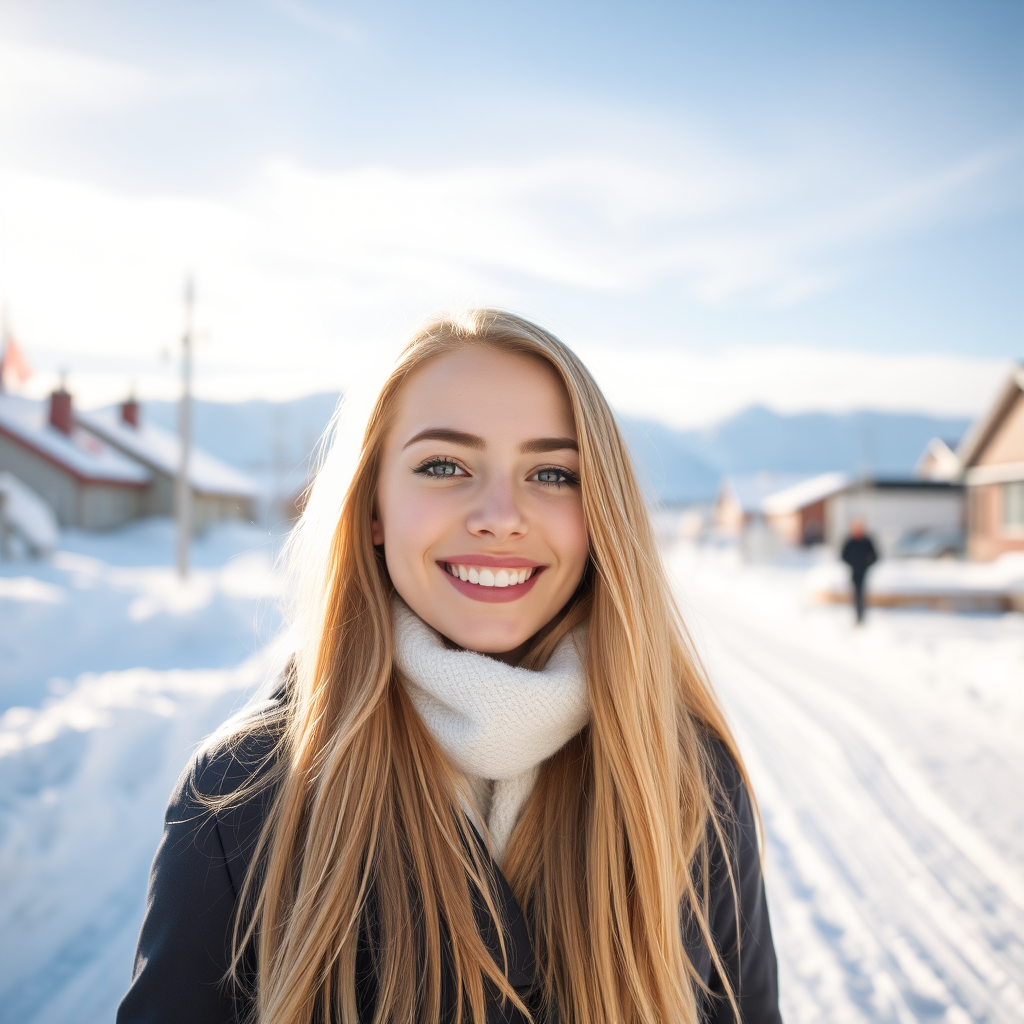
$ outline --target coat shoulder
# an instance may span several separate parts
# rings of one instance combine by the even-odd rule
[[[269,696],[243,709],[238,716],[229,720],[201,744],[180,777],[171,804],[178,799],[208,805],[245,790],[247,785],[264,779],[276,762],[288,708],[289,698],[295,670],[293,660],[289,662]]]
[[[743,772],[734,755],[725,742],[708,731],[701,729],[701,739],[704,750],[709,779],[724,810],[742,814],[744,806],[752,803]]]
[[[232,941],[240,895],[274,797],[273,767],[276,761],[284,714],[284,695],[280,691],[252,708],[201,747],[180,777],[167,808],[164,831],[154,862],[132,984],[118,1009],[118,1024],[172,1024],[184,1020],[201,1024],[232,1024],[248,1017],[252,1007],[245,992],[225,982],[233,958]]]
[[[199,748],[183,774],[181,782],[186,783],[197,797],[215,800],[228,797],[245,789],[248,784],[262,778],[276,763],[282,731],[284,710],[283,701],[275,697],[271,698],[246,711],[241,718],[214,734]]]

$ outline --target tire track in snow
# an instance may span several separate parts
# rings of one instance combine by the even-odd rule
[[[742,733],[762,805],[768,839],[768,865],[791,1021],[965,1021],[1018,1022],[1024,1018],[1024,889],[1017,874],[976,833],[959,820],[867,711],[833,685],[838,676],[853,674],[751,624],[721,601],[712,601],[714,628],[707,628],[712,673]]]

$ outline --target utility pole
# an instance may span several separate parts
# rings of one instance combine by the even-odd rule
[[[184,297],[185,307],[185,320],[182,341],[182,390],[179,409],[180,458],[175,493],[175,507],[177,526],[177,565],[180,578],[184,580],[188,577],[192,518],[192,496],[189,480],[189,459],[191,444],[191,393],[194,287],[191,277],[186,280]]]

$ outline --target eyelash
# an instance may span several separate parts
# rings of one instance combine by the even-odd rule
[[[454,472],[448,473],[435,473],[429,472],[439,466],[451,466],[466,473],[466,469],[454,460],[445,458],[432,458],[423,462],[413,470],[413,473],[432,479],[454,478],[458,475]],[[553,481],[535,480],[542,485],[546,487],[554,487],[560,489],[564,486],[578,486],[580,481],[578,475],[563,467],[549,466],[538,469],[532,476],[536,477],[543,473],[558,473],[563,479]]]

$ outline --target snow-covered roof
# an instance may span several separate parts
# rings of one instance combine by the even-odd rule
[[[974,422],[958,446],[955,454],[964,470],[972,468],[1024,390],[1024,364],[1017,364],[1012,369],[1004,383],[1003,387],[993,404],[981,418]]]
[[[720,491],[733,497],[740,506],[743,512],[752,514],[761,512],[764,499],[769,496],[808,479],[809,474],[760,472],[755,474],[726,477],[722,483]]]
[[[762,502],[762,510],[768,515],[778,515],[791,513],[820,501],[847,488],[851,482],[850,476],[842,472],[828,472],[804,480],[766,496]]]
[[[75,417],[80,425],[145,465],[162,474],[173,476],[178,472],[181,448],[178,436],[158,426],[142,421],[137,428],[125,423],[117,409],[86,411],[76,410]],[[193,445],[189,458],[189,480],[193,489],[200,493],[233,497],[256,498],[259,492],[258,484],[245,474]]]
[[[46,459],[69,472],[82,481],[93,483],[106,483],[130,486],[141,486],[150,482],[151,474],[144,466],[126,456],[88,431],[75,426],[69,436],[49,424],[49,408],[47,403],[8,394],[0,394],[0,431],[14,438]]]
[[[931,439],[915,465],[913,472],[914,478],[953,481],[960,475],[961,469],[960,463],[954,450],[955,446],[938,437]]]

